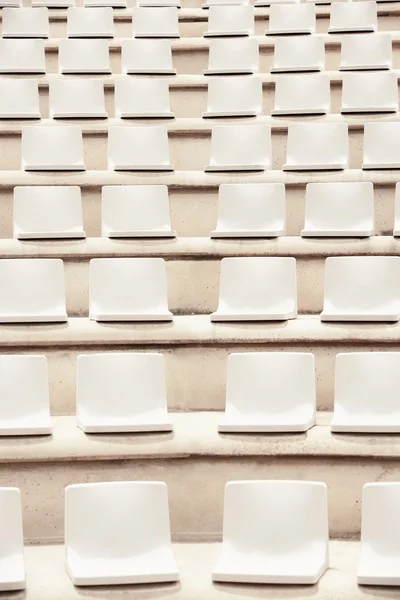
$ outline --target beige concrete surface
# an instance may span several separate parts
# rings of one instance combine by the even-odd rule
[[[398,588],[393,588],[358,586],[356,580],[360,548],[358,542],[331,540],[329,546],[330,557],[329,562],[330,567],[317,584],[310,586],[274,586],[212,583],[211,573],[220,556],[220,543],[184,544],[173,544],[173,551],[180,572],[181,580],[176,583],[129,586],[74,587],[65,571],[65,548],[61,545],[39,546],[29,546],[25,548],[25,561],[27,577],[27,590],[23,592],[2,593],[3,600],[83,600],[163,600],[250,600],[258,598],[273,600],[307,600],[311,598],[315,600],[393,600],[399,597]]]

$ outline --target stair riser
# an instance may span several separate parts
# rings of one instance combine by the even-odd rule
[[[203,74],[203,71],[208,68],[208,47],[187,49],[182,47],[178,49],[173,48],[173,64],[179,74]],[[326,70],[338,70],[340,62],[340,47],[337,45],[326,48]],[[273,48],[269,46],[260,49],[260,72],[264,73],[268,73],[273,63]],[[58,53],[55,47],[46,48],[46,72],[50,74],[53,73],[58,73]],[[121,73],[121,55],[120,48],[112,48],[110,51],[110,64],[112,72],[116,74]],[[400,68],[400,58],[399,47],[397,44],[393,49],[393,68],[396,69]],[[388,29],[395,30],[399,25]]]
[[[236,352],[254,352],[258,351],[271,352],[312,352],[315,357],[317,406],[318,410],[333,410],[335,361],[338,352],[371,352],[371,346],[367,344],[356,344],[344,341],[339,344],[317,344],[311,340],[309,345],[291,344],[277,344],[193,346],[174,347],[133,345],[120,347],[105,345],[93,348],[81,347],[77,348],[67,347],[54,349],[46,347],[31,347],[27,349],[13,349],[6,353],[41,354],[47,355],[49,377],[51,414],[56,415],[73,415],[76,411],[76,359],[81,354],[120,351],[143,352],[160,352],[164,355],[167,387],[167,397],[169,409],[173,411],[223,410],[225,405],[227,362],[229,354]],[[400,344],[383,344],[374,344],[374,351],[400,351]]]
[[[64,529],[64,487],[69,484],[119,480],[161,480],[167,482],[168,488],[172,531],[174,539],[199,540],[220,538],[222,527],[224,486],[227,481],[238,479],[297,479],[326,482],[328,486],[330,533],[331,537],[358,537],[360,533],[360,523],[362,488],[365,483],[376,481],[399,481],[399,461],[358,459],[290,458],[261,458],[249,457],[215,458],[200,457],[163,460],[127,460],[116,463],[112,461],[43,463],[2,465],[0,469],[0,485],[15,486],[21,488],[25,537],[31,542],[62,541]],[[117,438],[110,438],[110,443],[118,443]],[[199,487],[201,481],[201,493]]]
[[[217,190],[202,190],[194,188],[180,190],[172,188],[169,192],[170,209],[172,228],[176,231],[178,236],[191,237],[209,237],[211,231],[215,228],[217,220],[217,208],[218,194]],[[395,190],[394,186],[382,186],[374,185],[376,235],[392,235],[394,222],[394,202]],[[101,188],[82,187],[82,200],[84,227],[88,237],[101,237]],[[286,233],[290,236],[299,236],[304,224],[305,186],[298,187],[286,186]],[[12,223],[12,214],[13,192],[10,188],[0,188],[0,238],[13,238]]]
[[[197,135],[169,132],[169,147],[170,161],[176,171],[204,171],[210,161],[211,134],[208,130]],[[84,162],[87,170],[107,170],[107,154],[108,150],[107,136],[105,132],[97,134],[84,134]],[[21,170],[21,138],[20,134],[0,135],[0,170]],[[362,165],[363,153],[363,131],[359,129],[349,129],[349,169],[360,169]],[[287,131],[272,130],[272,169],[281,170],[286,160]]]

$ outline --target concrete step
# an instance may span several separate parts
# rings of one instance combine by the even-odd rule
[[[28,542],[52,543],[62,541],[64,526],[64,489],[67,484],[125,480],[162,480],[168,484],[172,539],[182,541],[219,539],[222,530],[223,496],[226,482],[235,479],[297,479],[326,482],[328,486],[330,536],[335,537],[358,537],[360,532],[362,486],[369,481],[398,481],[399,437],[394,435],[332,435],[328,425],[332,415],[320,412],[317,425],[306,433],[257,435],[218,434],[217,429],[220,413],[199,413],[173,414],[174,432],[131,435],[121,434],[85,434],[76,426],[74,417],[53,417],[54,431],[52,437],[9,438],[0,440],[0,485],[17,486],[22,490],[24,533]],[[201,491],[194,492],[201,480]]]
[[[323,308],[325,261],[327,256],[363,254],[380,255],[399,255],[400,242],[392,237],[352,240],[342,243],[342,240],[318,240],[283,237],[272,240],[212,240],[208,238],[155,240],[110,240],[106,238],[42,243],[29,241],[5,240],[0,241],[0,257],[58,257],[64,260],[68,316],[88,317],[89,311],[89,279],[90,259],[98,257],[138,257],[160,256],[166,259],[167,280],[169,307],[174,314],[209,314],[217,309],[218,303],[221,259],[227,256],[296,256],[298,310],[300,314],[319,314]]]
[[[304,208],[306,184],[311,181],[374,181],[375,225],[377,235],[393,236],[395,184],[398,180],[398,173],[394,171],[371,171],[350,170],[330,173],[284,173],[280,171],[271,171],[260,174],[206,174],[199,171],[190,173],[178,172],[170,174],[158,174],[119,173],[108,171],[91,171],[84,173],[30,173],[19,171],[3,171],[0,175],[0,238],[12,238],[12,227],[13,185],[80,185],[82,193],[84,226],[88,237],[99,237],[101,233],[101,186],[106,185],[156,183],[163,183],[169,186],[170,210],[172,225],[178,236],[189,237],[209,237],[217,222],[217,209],[218,187],[221,183],[283,181],[286,185],[286,233],[290,236],[299,236],[304,224]],[[119,240],[118,245],[121,249],[131,242]],[[30,248],[32,242],[25,242],[21,247]],[[83,246],[74,243],[74,248]],[[223,243],[219,240],[218,247]]]
[[[336,353],[343,352],[395,351],[400,351],[400,324],[337,323],[322,323],[317,316],[300,317],[285,323],[211,323],[207,315],[177,316],[172,323],[158,324],[145,323],[137,324],[100,324],[84,318],[70,318],[66,324],[54,325],[0,325],[0,349],[1,353],[44,354],[48,360],[51,412],[55,415],[70,415],[75,413],[76,394],[75,389],[77,356],[81,354],[118,351],[158,351],[163,353],[165,360],[168,406],[171,411],[188,411],[223,410],[225,405],[226,376],[228,355],[233,352],[278,351],[312,352],[315,356],[317,404],[319,410],[333,410],[334,373]]]
[[[211,136],[211,131],[214,121],[199,118],[193,119],[161,120],[149,125],[145,122],[136,120],[136,126],[149,127],[163,123],[169,129],[169,150],[171,163],[176,171],[204,171],[210,162]],[[107,121],[100,123],[84,126],[84,143],[85,165],[87,170],[106,170],[108,165],[108,127],[118,120]],[[10,125],[0,133],[0,170],[19,170],[21,166],[21,135],[22,125]],[[365,117],[361,120],[352,119],[349,131],[349,169],[362,169],[363,155],[364,122],[381,120],[379,116]],[[279,124],[274,121],[274,126],[272,130],[272,170],[281,170],[286,162],[287,154],[287,131],[288,121]],[[242,124],[271,124],[271,117],[258,117],[257,119],[241,120]],[[398,113],[391,117],[393,122],[399,122]],[[125,121],[119,120],[118,124],[130,127],[133,123],[125,125]],[[348,123],[347,118],[337,117],[338,121]],[[225,119],[218,122],[229,122]]]
[[[152,598],[168,597],[172,600],[229,600],[233,597],[238,600],[247,600],[262,598],[266,600],[288,599],[306,600],[312,595],[314,600],[355,600],[384,600],[397,597],[397,589],[358,586],[356,580],[360,549],[359,542],[331,540],[329,545],[330,567],[317,584],[312,586],[274,586],[234,584],[212,584],[211,573],[219,558],[221,549],[219,543],[182,544],[173,544],[173,551],[181,576],[181,581],[176,583],[129,586],[114,586],[75,588],[65,571],[65,549],[63,545],[29,546],[25,548],[25,561],[27,577],[27,586],[26,597],[30,600],[80,600],[83,596],[88,600],[142,600]],[[6,600],[12,600],[17,597],[25,597],[25,593],[3,592],[2,597]]]
[[[181,39],[171,40],[173,61],[178,74],[202,74],[208,65],[209,40],[201,37],[186,38],[182,37]],[[268,25],[264,25],[264,29],[255,36],[260,46],[260,72],[265,73],[269,72],[273,62],[274,43],[277,37],[264,35]],[[322,32],[320,34],[324,39],[326,50],[326,61],[325,66],[327,70],[332,71],[339,69],[341,35],[334,35]],[[399,26],[400,20],[400,10],[395,17],[395,23],[390,22],[378,23],[378,31],[387,31],[392,36],[393,52],[393,69],[400,69],[400,54],[399,50],[400,42]],[[46,62],[46,71],[50,74],[58,73],[58,53],[59,39],[54,38],[45,40]],[[121,73],[121,38],[109,40],[110,58],[111,73],[117,74]],[[330,20],[326,19],[326,28]],[[203,30],[207,25],[203,23]]]
[[[196,75],[188,75],[166,76],[169,86],[171,109],[178,119],[187,118],[201,118],[203,113],[207,110],[207,88],[210,78],[201,74]],[[347,115],[343,118],[340,114],[343,72],[335,70],[326,71],[330,78],[331,86],[331,114],[320,117],[314,117],[301,116],[303,120],[325,120],[345,119],[352,126],[362,123],[369,118],[383,120],[396,118],[396,114],[354,115]],[[263,83],[263,113],[269,116],[274,108],[275,94],[275,82],[280,76],[264,72],[256,75]],[[42,119],[49,119],[49,83],[64,76],[55,73],[36,77],[39,83],[40,105]],[[114,117],[114,90],[115,82],[124,76],[118,74],[101,76],[91,75],[89,77],[102,80],[104,84],[106,108],[110,117]],[[300,117],[268,117],[271,126],[276,127],[280,124],[283,128],[288,123],[298,121]],[[3,120],[2,125],[5,130],[10,131],[23,124],[35,122],[27,120],[20,122]],[[106,121],[82,120],[83,127],[89,131],[90,127],[103,127]],[[209,127],[214,123],[224,121],[221,119],[201,119],[205,122],[202,127]],[[169,127],[179,127],[183,124],[180,120],[175,126],[173,120],[169,119],[165,121]],[[254,119],[235,119],[228,122],[254,122]],[[140,120],[142,124],[150,125],[151,121]],[[123,119],[124,123],[134,122],[134,119]],[[164,121],[158,118],[154,123],[159,123]],[[192,124],[196,129],[201,125]],[[61,122],[69,122],[67,119]],[[400,71],[396,70],[399,76]]]
[[[179,11],[180,35],[184,37],[193,37],[202,36],[207,29],[208,11],[200,8],[201,0],[182,0],[182,7]],[[396,30],[400,13],[399,2],[378,2],[378,23],[381,30]],[[50,37],[55,38],[67,37],[67,9],[49,9]],[[130,37],[132,33],[132,8],[114,10],[115,37]],[[316,5],[317,32],[327,32],[329,25],[330,5]],[[255,31],[257,35],[263,35],[268,27],[269,8],[261,8],[255,7]],[[128,0],[128,5],[136,4]],[[76,5],[80,5],[79,0]]]

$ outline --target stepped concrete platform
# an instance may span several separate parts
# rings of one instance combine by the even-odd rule
[[[362,488],[365,483],[376,481],[396,481],[398,477],[400,438],[395,435],[369,435],[331,434],[329,427],[331,413],[319,413],[318,425],[303,434],[219,434],[217,430],[220,413],[204,413],[171,414],[175,430],[170,433],[130,434],[85,434],[77,428],[74,417],[53,417],[54,431],[52,436],[36,436],[25,438],[4,438],[0,440],[0,484],[21,488],[25,537],[29,542],[45,542],[62,541],[64,522],[64,487],[71,483],[128,480],[164,480],[168,486],[172,533],[175,540],[211,540],[221,537],[224,487],[227,481],[235,479],[296,479],[327,482],[328,488],[330,533],[332,537],[358,537],[360,530]],[[202,481],[202,494],[193,492]]]
[[[0,325],[0,352],[8,353],[44,354],[48,360],[51,410],[54,415],[70,415],[75,413],[76,360],[79,354],[119,351],[135,351],[162,352],[165,358],[168,406],[172,411],[196,411],[223,410],[225,402],[227,363],[228,355],[233,352],[278,351],[311,352],[315,354],[317,405],[320,410],[333,410],[333,398],[335,359],[338,352],[400,351],[400,324],[336,323],[321,323],[318,316],[299,317],[285,323],[211,323],[208,315],[176,316],[173,322],[162,324],[143,323],[139,324],[100,324],[84,318],[70,318],[67,323],[58,325]]]
[[[28,587],[26,592],[6,592],[1,595],[4,600],[23,598],[30,600],[74,600],[85,598],[89,600],[150,600],[164,598],[176,600],[250,600],[259,598],[270,600],[306,600],[311,597],[315,600],[381,600],[390,600],[398,598],[398,588],[392,588],[357,586],[356,578],[360,549],[359,542],[331,540],[329,545],[330,559],[330,568],[322,577],[318,584],[310,586],[289,586],[229,584],[212,583],[211,573],[220,556],[220,543],[181,544],[173,544],[173,550],[181,576],[181,581],[176,583],[139,585],[135,586],[107,586],[78,588],[74,587],[65,571],[65,549],[62,545],[31,546],[25,547],[25,561]]]

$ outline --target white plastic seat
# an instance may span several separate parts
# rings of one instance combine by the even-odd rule
[[[33,79],[24,79],[0,78],[0,119],[40,119],[41,115],[40,111],[39,96],[38,81]]]
[[[150,78],[123,78],[115,80],[115,116],[122,118],[173,118],[174,114],[171,110],[170,104],[169,87],[168,81]]]
[[[346,123],[291,123],[288,128],[287,149],[287,158],[282,170],[327,170],[344,169],[348,168],[348,127]]]
[[[218,310],[211,314],[211,321],[261,321],[284,320],[297,318],[296,260],[292,258],[262,257],[253,257],[249,258],[223,258],[221,264]]]
[[[22,170],[39,171],[78,171],[85,170],[83,147],[82,130],[81,126],[72,126],[68,125],[54,126],[24,126],[22,129],[22,140],[21,144]]]
[[[126,8],[127,6],[127,0],[83,0],[83,6],[86,7],[103,7],[122,8]]]
[[[341,38],[341,60],[339,70],[383,70],[392,68],[392,39],[390,34],[386,33],[371,33],[373,34],[355,35],[346,35]]]
[[[348,256],[344,257],[330,257],[326,259],[325,269],[324,307],[321,315],[321,321],[350,321],[397,322],[400,318],[400,257],[394,256]]]
[[[14,237],[18,239],[51,239],[84,238],[86,234],[83,228],[81,192],[79,186],[15,186],[14,191],[13,220]]]
[[[46,69],[44,43],[43,39],[0,39],[0,74],[46,74]]]
[[[208,30],[204,33],[204,37],[242,36],[254,34],[254,10],[253,6],[247,5],[237,5],[235,6],[210,6],[208,16]]]
[[[254,38],[227,38],[225,39],[212,39],[209,43],[209,56],[208,69],[204,71],[204,75],[227,74],[250,74],[259,72],[259,49],[257,40]]]
[[[262,80],[256,77],[239,76],[230,78],[222,78],[210,79],[208,85],[207,108],[207,112],[203,113],[203,117],[248,117],[260,115],[263,111],[263,99]]]
[[[286,4],[277,3],[270,5],[269,22],[269,27],[265,35],[300,34],[311,34],[316,32],[316,14],[315,5],[309,1],[304,3]]]
[[[109,42],[105,39],[72,39],[64,38],[59,40],[59,72],[65,74],[111,74],[109,54]]]
[[[356,582],[360,585],[400,586],[399,566],[400,562],[398,539],[400,530],[399,506],[400,500],[400,483],[394,482],[387,482],[383,483],[368,483],[363,487],[362,508],[361,539],[361,550]],[[392,595],[396,593],[395,588],[388,593]],[[379,593],[386,595],[384,591]]]
[[[32,7],[36,7],[59,8],[67,8],[71,7],[75,5],[75,0],[31,0]]]
[[[375,1],[367,0],[360,2],[332,2],[330,13],[330,22],[328,32],[333,33],[372,32],[377,31],[378,24],[377,11],[377,6]]]
[[[220,432],[253,433],[282,432],[303,432],[315,425],[316,409],[315,372],[314,357],[313,353],[285,352],[249,352],[229,354],[228,361],[226,399],[226,409],[218,428]]]
[[[400,123],[396,122],[390,123],[383,123],[378,122],[374,123],[365,123],[364,128],[363,162],[362,169],[396,169],[400,168]]]
[[[49,386],[46,357],[37,355],[4,355],[0,356],[0,436],[14,436],[51,434],[52,428],[50,413]]]
[[[295,4],[301,1],[299,0],[255,0],[254,3],[254,7],[267,7],[272,5],[276,3],[291,4]]]
[[[167,289],[165,261],[160,258],[106,258],[104,259],[91,259],[90,264],[90,319],[98,321],[171,321],[174,317],[168,309]]]
[[[63,261],[59,259],[0,259],[0,284],[2,292],[0,296],[0,323],[30,323],[63,322],[67,321]]]
[[[374,235],[374,191],[372,182],[339,182],[337,183],[309,183],[306,187],[305,214],[305,225],[300,234],[304,237],[364,237]]]
[[[328,74],[316,74],[298,75],[283,75],[276,79],[275,88],[275,106],[271,113],[273,115],[294,115],[325,114],[330,112],[330,79]]]
[[[112,238],[141,237],[175,237],[175,233],[171,228],[168,189],[167,185],[143,185],[119,186],[103,186],[102,191],[102,236]]]
[[[170,40],[142,39],[122,40],[122,54],[121,58],[122,66],[122,73],[127,74],[167,74],[172,75],[176,74],[176,70],[173,66],[171,44]]]
[[[219,185],[218,202],[218,215],[216,229],[210,233],[210,238],[240,238],[275,237],[285,234],[285,215],[286,211],[285,192],[285,186],[281,183],[246,183],[244,184],[223,184]]]
[[[179,33],[178,10],[176,7],[166,6],[168,7],[137,7],[133,8],[132,23],[133,33],[133,37],[138,38],[180,38]]]
[[[18,8],[22,6],[22,0],[0,0],[0,8],[9,7],[11,7]]]
[[[149,127],[133,126],[110,126],[108,132],[108,169],[114,170],[155,171],[174,171],[173,167],[170,163],[169,151],[168,132],[166,126],[153,126]]]
[[[44,7],[42,8],[4,8],[2,11],[2,38],[49,38],[49,28],[48,9]]]
[[[245,5],[250,4],[250,0],[206,0],[201,6],[202,8],[206,8],[206,9],[212,6],[226,6]]]
[[[114,28],[113,11],[112,7],[94,7],[90,8],[72,7],[67,10],[67,38],[114,38]]]
[[[7,591],[24,590],[26,586],[24,559],[24,546],[22,512],[20,490],[14,487],[0,487],[0,526],[2,534],[0,540],[0,592]]]
[[[130,352],[113,352],[78,356],[77,365],[77,424],[86,433],[142,432],[171,431],[173,426],[167,410],[166,385],[164,359],[163,354]]]
[[[140,7],[166,7],[170,6],[180,8],[181,4],[180,0],[137,0],[137,6]]]
[[[343,74],[342,92],[342,100],[341,113],[347,113],[386,112],[397,112],[398,108],[398,77],[396,73],[390,72],[373,72],[371,73],[347,73]]]
[[[50,116],[53,118],[107,118],[105,103],[104,88],[103,81],[86,78],[62,78],[49,81],[49,102]]]
[[[221,557],[212,574],[213,581],[261,584],[316,584],[328,567],[328,516],[327,487],[325,483],[298,481],[267,481],[231,481],[226,484],[225,493]]]
[[[171,582],[179,580],[179,573],[172,553],[167,488],[164,482],[124,482],[96,483],[67,486],[65,490],[65,524],[66,570],[73,583],[80,586],[134,584]]]
[[[400,183],[396,183],[395,190],[395,210],[394,225],[393,236],[398,237],[400,237]]]
[[[279,38],[275,40],[273,64],[271,68],[271,73],[278,72],[296,72],[319,71],[325,69],[325,45],[322,37],[310,36],[304,37],[297,37]]]
[[[355,352],[353,353],[341,353],[336,355],[335,380],[334,413],[330,429],[335,432],[374,433],[400,433],[400,408],[398,400],[398,375],[400,371],[400,352]]]
[[[210,163],[206,168],[206,172],[217,171],[250,171],[271,169],[271,128],[267,125],[227,125],[225,126],[213,126],[211,136]]]

